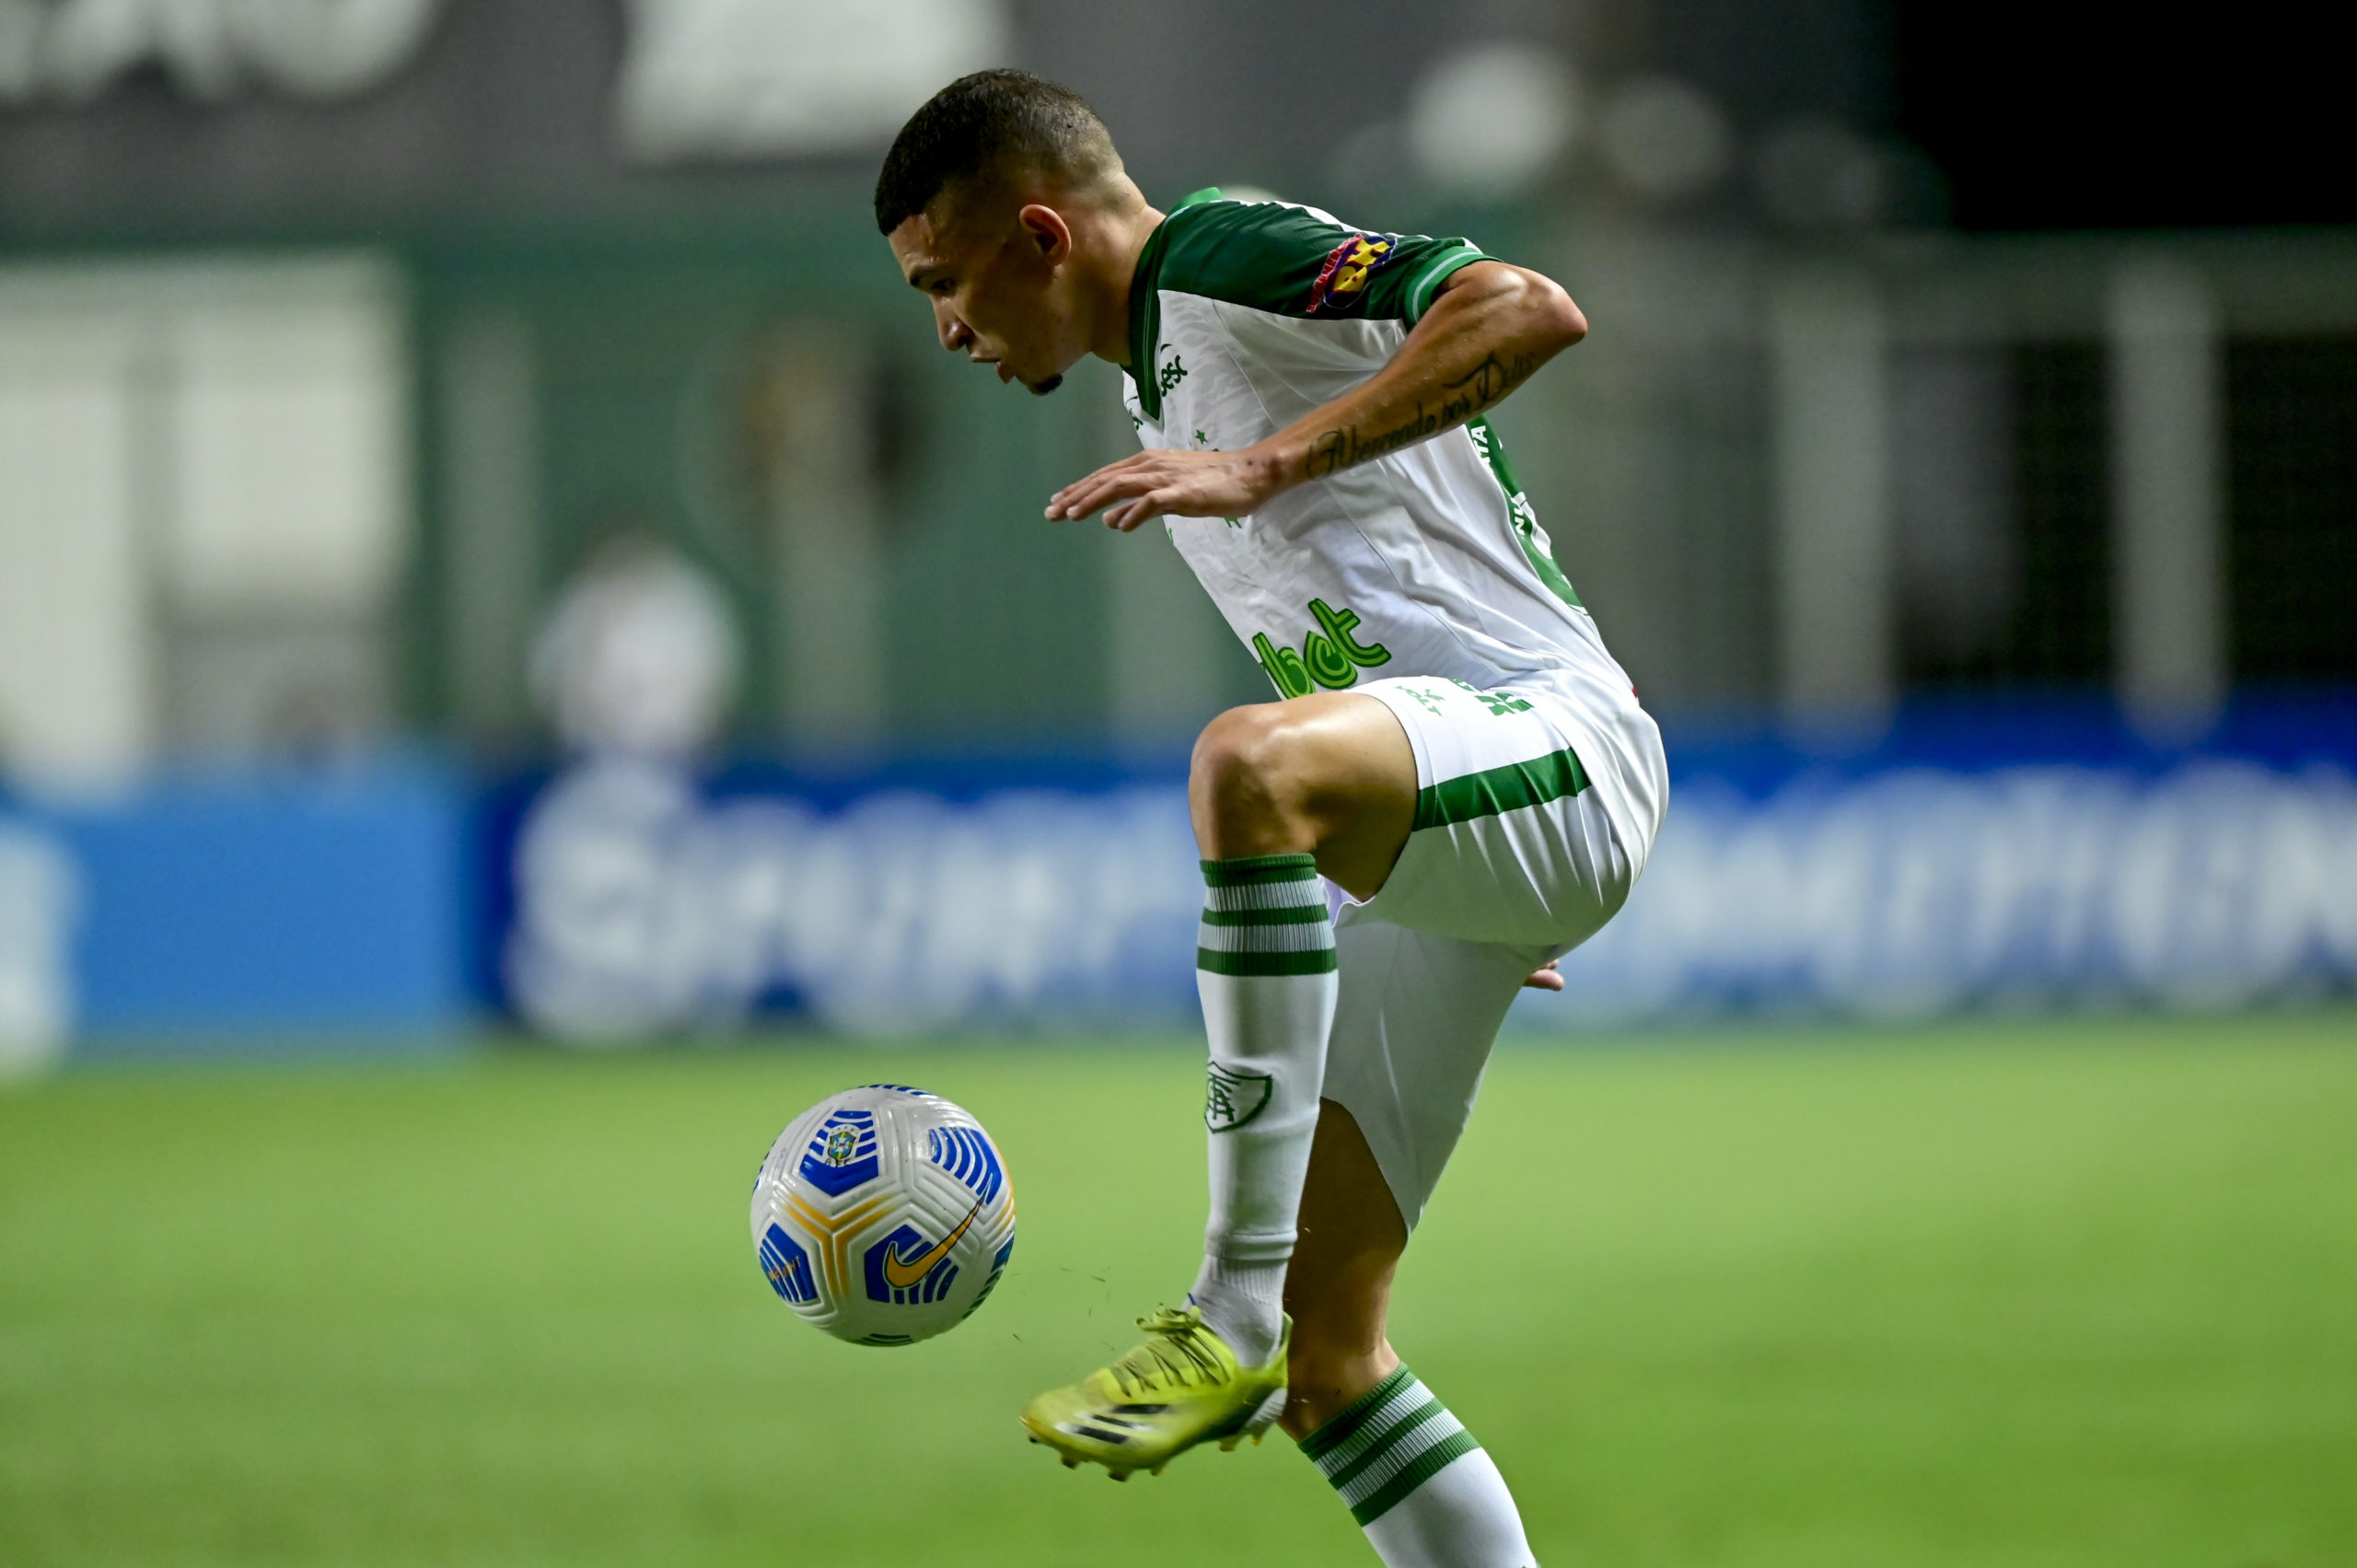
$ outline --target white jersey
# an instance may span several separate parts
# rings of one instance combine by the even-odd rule
[[[1480,418],[1288,491],[1248,517],[1166,519],[1168,535],[1283,698],[1396,676],[1437,676],[1483,690],[1539,686],[1586,716],[1578,748],[1592,772],[1657,773],[1658,758],[1635,755],[1629,736],[1650,731],[1629,683],[1558,564],[1492,430]],[[1469,242],[1357,230],[1316,209],[1276,202],[1235,202],[1208,190],[1182,202],[1150,238],[1132,282],[1127,405],[1146,448],[1236,450],[1258,442],[1367,380],[1391,359],[1449,274],[1487,256]]]

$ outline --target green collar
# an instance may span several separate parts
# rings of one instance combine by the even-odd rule
[[[1217,187],[1200,189],[1180,201],[1149,238],[1133,273],[1129,297],[1131,377],[1137,389],[1142,411],[1157,424],[1160,419],[1160,390],[1154,363],[1159,331],[1158,276],[1167,247],[1173,216],[1190,208],[1222,199]]]

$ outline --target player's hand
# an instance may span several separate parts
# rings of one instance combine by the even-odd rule
[[[1565,989],[1565,981],[1558,970],[1558,962],[1550,961],[1528,977],[1523,983],[1526,988],[1559,993]]]
[[[1109,465],[1055,493],[1044,512],[1049,520],[1080,519],[1104,508],[1106,527],[1127,532],[1159,516],[1242,518],[1289,487],[1275,458],[1251,447],[1234,452],[1179,450],[1145,451]]]

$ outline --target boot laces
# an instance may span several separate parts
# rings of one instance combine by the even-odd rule
[[[1197,1382],[1215,1384],[1226,1381],[1230,1375],[1209,1342],[1210,1336],[1198,1309],[1190,1306],[1183,1308],[1162,1307],[1136,1323],[1152,1337],[1110,1366],[1113,1376],[1125,1396],[1155,1389],[1165,1385],[1182,1386]]]

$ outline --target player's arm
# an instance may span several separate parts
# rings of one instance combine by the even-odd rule
[[[1248,515],[1291,488],[1387,455],[1467,422],[1501,401],[1557,354],[1581,341],[1586,319],[1562,288],[1543,275],[1497,261],[1480,261],[1454,271],[1386,367],[1360,386],[1255,445],[1234,452],[1147,451],[1107,466],[1057,493],[1045,512],[1050,519],[1084,517],[1105,507],[1107,526],[1125,531],[1158,516],[1217,517]]]

